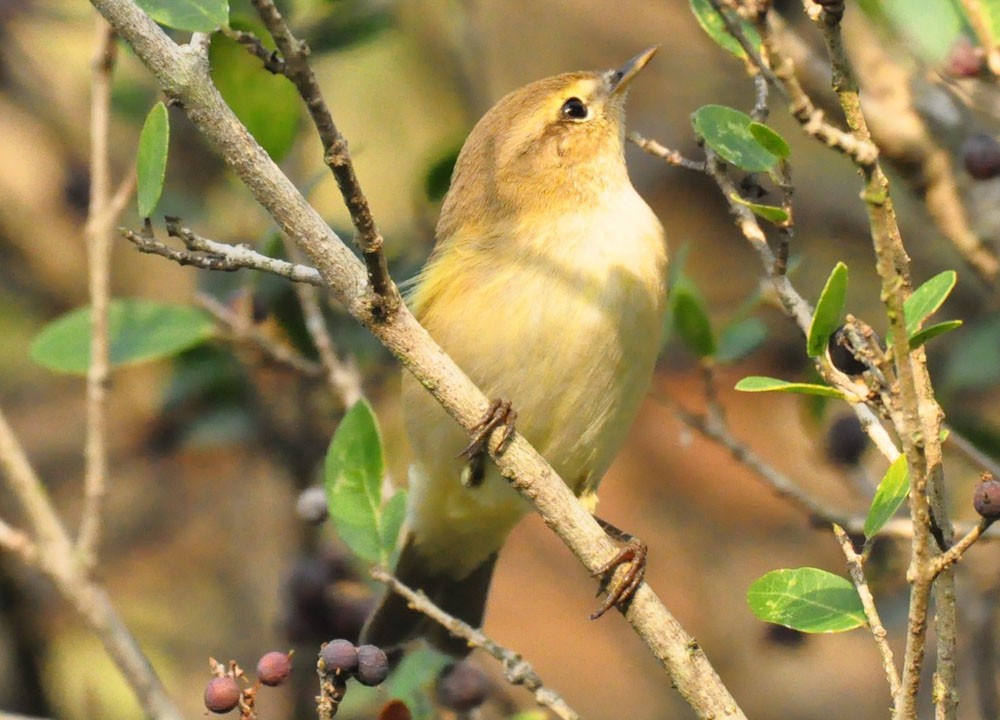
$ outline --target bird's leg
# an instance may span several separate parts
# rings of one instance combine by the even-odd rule
[[[489,439],[493,431],[503,426],[504,430],[498,449],[505,447],[514,434],[517,412],[513,410],[511,401],[494,399],[480,422],[472,428],[472,440],[458,456],[468,458],[468,463],[462,474],[462,483],[467,487],[476,487],[482,482],[485,472],[485,463]]]
[[[618,553],[606,563],[592,573],[592,577],[601,577],[623,565],[627,565],[627,570],[620,580],[607,588],[607,595],[601,606],[589,616],[591,620],[596,620],[613,607],[628,602],[644,579],[648,549],[645,543],[634,536],[621,530],[595,515],[595,519],[609,537],[616,541],[624,544]]]

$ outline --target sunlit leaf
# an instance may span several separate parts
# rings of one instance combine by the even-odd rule
[[[798,568],[772,571],[757,579],[748,590],[747,599],[752,611],[759,619],[808,633],[825,633],[846,631],[867,624],[860,598],[855,588],[847,579],[816,568]]]
[[[911,337],[919,330],[923,322],[931,315],[938,310],[954,288],[957,280],[957,274],[953,269],[939,273],[915,289],[904,305],[907,333]]]
[[[214,327],[213,321],[206,313],[194,307],[178,305],[169,305],[134,299],[118,299],[111,302],[108,313],[109,361],[112,366],[120,366],[151,361],[172,356],[201,343],[212,335]],[[50,370],[72,374],[86,375],[90,364],[91,326],[91,312],[88,306],[70,312],[47,325],[32,342],[30,353],[34,361]]]
[[[914,349],[922,345],[931,339],[938,336],[959,328],[963,325],[963,320],[952,320],[935,324],[927,327],[913,334],[910,338],[910,348]]]
[[[889,467],[879,484],[864,524],[864,535],[869,538],[877,534],[894,515],[906,498],[910,487],[909,471],[905,455],[901,454]]]
[[[384,526],[381,489],[384,472],[384,464],[382,443],[375,415],[367,401],[361,399],[345,414],[332,439],[325,459],[325,485],[330,515],[337,533],[356,555],[370,563],[388,564],[389,558],[384,542],[387,532]]]
[[[764,123],[754,121],[749,124],[749,130],[754,139],[764,148],[772,154],[781,159],[787,159],[790,155],[790,147],[786,140],[776,131]]]
[[[842,393],[838,389],[823,385],[791,382],[763,376],[749,376],[741,380],[735,385],[735,389],[744,392],[778,392],[804,394],[826,397],[843,398]]]
[[[752,202],[745,199],[736,194],[731,194],[730,198],[734,201],[748,207],[753,213],[762,218],[777,225],[781,225],[789,220],[789,213],[782,207],[761,204]]]
[[[174,29],[195,32],[210,32],[227,23],[229,14],[228,0],[136,0],[136,4],[160,24]]]
[[[746,58],[746,53],[740,43],[729,32],[723,19],[707,0],[690,0],[690,7],[700,26],[719,46],[740,58]],[[722,10],[727,13],[727,17],[741,29],[744,37],[758,53],[762,42],[760,36],[752,25],[737,14],[726,9]]]
[[[810,327],[807,342],[807,352],[810,357],[820,356],[825,350],[830,336],[840,324],[840,320],[844,305],[848,281],[848,267],[842,262],[838,262],[835,266],[828,278],[818,301]]]
[[[692,124],[696,133],[704,139],[705,143],[721,157],[728,162],[750,172],[760,172],[769,170],[777,163],[778,158],[762,146],[751,133],[750,126],[753,121],[750,116],[738,110],[723,105],[705,105],[692,114]]]
[[[163,188],[165,178],[169,141],[169,120],[166,106],[158,101],[148,113],[139,137],[136,164],[137,196],[139,217],[149,218],[158,204]]]

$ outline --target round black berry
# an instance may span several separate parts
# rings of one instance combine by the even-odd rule
[[[389,664],[386,654],[378,647],[371,645],[363,645],[357,648],[358,664],[356,672],[356,678],[362,684],[368,686],[377,686],[385,680],[389,673]]]
[[[840,465],[851,466],[857,465],[868,446],[868,437],[865,433],[857,416],[852,413],[846,413],[835,420],[828,429],[826,446],[828,457],[832,462]]]
[[[838,370],[850,376],[861,375],[866,369],[865,364],[856,358],[848,344],[849,343],[843,325],[830,335],[828,343],[828,353],[831,364]]]
[[[359,661],[358,649],[350,641],[343,639],[337,639],[324,644],[320,652],[320,657],[325,666],[325,671],[333,673],[352,673],[357,669]]]
[[[975,509],[978,514],[987,519],[994,520],[1000,517],[1000,481],[992,478],[981,481],[976,487],[973,499],[973,504]]]
[[[977,180],[988,180],[1000,175],[1000,143],[991,135],[983,133],[969,135],[962,144],[961,153],[965,169],[971,177]]]
[[[446,708],[459,713],[466,713],[482,705],[487,698],[490,687],[488,680],[482,671],[477,667],[468,662],[461,662],[446,667],[439,676],[436,684],[435,691],[438,702]]]
[[[209,681],[205,689],[204,702],[207,709],[214,713],[222,714],[227,713],[237,707],[241,694],[240,687],[234,678],[225,676],[223,677],[216,677]]]
[[[290,654],[277,651],[273,651],[266,654],[259,659],[257,666],[257,676],[261,683],[268,686],[277,686],[283,683],[290,677],[292,666]]]

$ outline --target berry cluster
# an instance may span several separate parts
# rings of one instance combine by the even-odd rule
[[[253,718],[257,690],[262,686],[278,686],[287,681],[292,672],[291,653],[272,651],[262,656],[257,663],[256,672],[257,678],[255,683],[251,684],[243,671],[235,661],[230,661],[228,667],[210,658],[210,663],[214,677],[207,683],[204,694],[204,702],[207,709],[213,713],[225,714],[239,707],[242,718]],[[245,683],[241,687],[240,680]]]
[[[354,677],[360,684],[371,687],[381,684],[389,674],[389,661],[384,651],[373,645],[364,645],[357,647],[350,641],[343,639],[336,639],[323,645],[320,652],[319,667],[321,672],[332,674],[340,678]]]

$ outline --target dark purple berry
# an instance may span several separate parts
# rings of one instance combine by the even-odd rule
[[[387,657],[383,650],[373,645],[363,645],[357,648],[358,664],[356,672],[356,679],[365,686],[377,686],[385,680],[389,673],[389,665]]]
[[[296,511],[299,518],[310,524],[317,525],[321,524],[327,519],[329,514],[327,500],[325,492],[321,487],[308,487],[300,493],[296,503]]]
[[[857,416],[852,413],[846,413],[835,420],[828,429],[826,446],[828,457],[832,462],[839,465],[854,466],[859,463],[864,452],[868,446],[868,437],[865,433]]]
[[[325,671],[331,673],[352,673],[358,668],[359,660],[359,650],[350,641],[343,639],[337,639],[324,644],[320,652],[320,657],[325,666]]]
[[[480,669],[468,662],[463,661],[446,667],[439,676],[436,684],[435,693],[438,701],[443,707],[459,713],[466,713],[482,705],[487,698],[490,687],[489,681]]]
[[[204,702],[207,709],[214,713],[222,714],[227,713],[237,707],[241,694],[241,690],[235,679],[231,677],[225,676],[212,678],[207,685],[204,694]]]
[[[984,518],[994,520],[1000,517],[1000,481],[990,478],[984,480],[977,485],[974,492],[973,504],[976,512]]]
[[[1000,175],[1000,143],[991,135],[983,133],[977,133],[967,137],[962,144],[961,153],[965,169],[971,177],[977,180],[987,180]]]
[[[277,651],[273,651],[266,654],[259,659],[257,666],[257,676],[261,683],[268,686],[277,686],[285,682],[291,674],[292,666],[290,654]]]
[[[850,376],[861,375],[866,369],[866,365],[855,356],[849,345],[849,340],[844,330],[843,325],[830,335],[828,343],[828,353],[831,364],[838,370]]]

